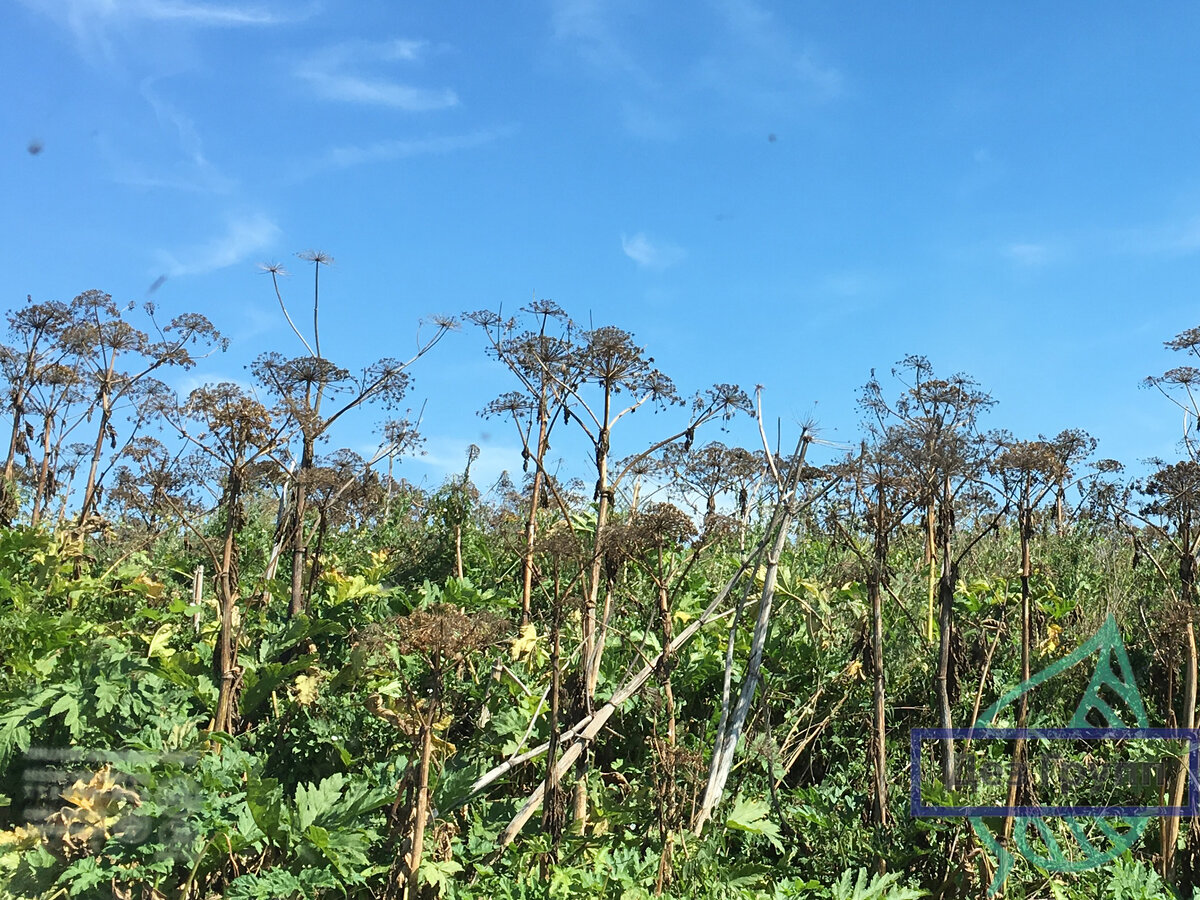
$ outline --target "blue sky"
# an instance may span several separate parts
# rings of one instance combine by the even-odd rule
[[[286,288],[296,311],[308,301],[296,251],[318,247],[337,258],[323,280],[323,351],[346,366],[411,353],[420,317],[552,297],[578,319],[627,327],[683,389],[717,381],[764,385],[767,412],[790,423],[813,416],[831,441],[855,440],[857,387],[908,353],[927,354],[939,373],[969,372],[999,401],[988,422],[1027,436],[1081,426],[1101,438],[1100,454],[1126,460],[1174,453],[1180,418],[1138,380],[1176,363],[1161,342],[1200,322],[1196,291],[1200,266],[1200,10],[1178,2],[1143,10],[1118,3],[890,4],[548,0],[503,4],[362,2],[202,3],[197,0],[9,0],[0,6],[6,109],[0,120],[3,286],[8,306],[100,288],[123,300],[153,298],[167,313],[198,309],[234,340],[228,354],[208,361],[197,377],[245,379],[243,365],[263,348],[299,352],[257,263],[279,260],[295,273]],[[501,423],[482,422],[474,412],[508,384],[470,330],[451,335],[414,370],[413,406],[424,403],[429,455],[406,474],[437,481],[472,441],[484,445],[481,478],[512,466],[515,441]],[[370,443],[363,423],[340,443]]]

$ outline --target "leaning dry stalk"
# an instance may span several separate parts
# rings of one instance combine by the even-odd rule
[[[726,690],[704,794],[693,824],[694,833],[699,834],[722,796],[725,784],[732,768],[733,759],[757,685],[763,653],[769,628],[779,563],[794,514],[793,502],[809,439],[806,432],[801,438],[793,469],[775,516],[774,541],[767,559],[763,588],[751,644],[751,651],[746,672],[739,693],[737,705],[730,711],[731,694]],[[727,653],[726,680],[728,685],[732,669],[732,658]],[[730,626],[731,646],[739,623],[736,616]]]
[[[721,718],[726,723],[724,728],[718,727],[703,797],[692,828],[699,835],[725,789],[725,783],[733,766],[733,753],[737,747],[758,683],[758,672],[762,664],[762,652],[767,643],[767,633],[770,629],[770,613],[775,595],[775,581],[779,573],[779,558],[787,541],[787,533],[792,523],[791,496],[784,499],[785,511],[775,536],[775,541],[767,557],[767,570],[763,577],[762,600],[758,606],[758,616],[750,646],[750,658],[738,697],[737,706],[730,710],[727,702],[722,704]],[[729,630],[736,630],[739,622],[734,618]]]
[[[717,611],[747,572],[754,571],[765,549],[769,535],[761,541],[752,554],[725,584],[701,615],[695,619],[659,654],[649,661],[609,698],[605,704],[560,736],[560,744],[569,740],[573,741],[557,761],[556,776],[561,779],[576,762],[586,744],[595,738],[619,707],[638,692],[657,671],[662,659],[671,654],[676,654],[702,627],[728,615],[730,611]],[[543,779],[498,838],[497,857],[509,846],[543,802],[545,784]],[[545,753],[548,748],[547,743],[502,764],[483,776],[473,784],[470,793],[475,794],[523,762]]]

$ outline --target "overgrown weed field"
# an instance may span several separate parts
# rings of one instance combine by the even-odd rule
[[[414,357],[347,367],[321,356],[319,334],[301,334],[302,354],[263,353],[252,367],[253,385],[207,384],[179,397],[167,373],[196,366],[224,341],[204,316],[185,314],[161,325],[93,290],[68,303],[33,303],[13,312],[2,361],[9,432],[0,543],[0,889],[10,897],[149,898],[882,898],[943,897],[1128,898],[1189,896],[1200,879],[1200,826],[1192,815],[1022,818],[1002,809],[1050,801],[1051,784],[1014,776],[991,816],[912,816],[910,734],[918,727],[1196,727],[1196,564],[1200,538],[1200,471],[1188,433],[1179,457],[1128,475],[1081,430],[1019,438],[997,428],[991,397],[966,375],[940,376],[919,356],[861,390],[862,443],[833,449],[810,424],[779,440],[757,395],[722,382],[690,392],[675,385],[625,330],[578,327],[553,303],[537,302],[510,319],[488,311],[437,322]],[[505,389],[484,412],[520,439],[521,452],[500,482],[477,485],[468,450],[461,473],[431,491],[402,480],[399,459],[419,442],[416,421],[392,417],[421,358],[461,323],[479,339]],[[1032,757],[1013,741],[954,740],[926,746],[920,795],[927,804],[970,805],[968,773],[995,762],[1029,773]],[[334,448],[350,414],[376,416],[384,439],[374,458]],[[1190,797],[1187,769],[1168,756],[1147,788],[1154,807]],[[1035,678],[1104,631],[1110,619],[1120,638],[1039,684]],[[1153,380],[1168,398],[1192,410],[1186,366]],[[653,434],[631,429],[630,412],[653,409]],[[739,422],[752,439],[742,448],[719,431]],[[1074,742],[1061,751],[1083,766],[1094,749]],[[1168,346],[1188,356],[1200,340],[1189,331]]]

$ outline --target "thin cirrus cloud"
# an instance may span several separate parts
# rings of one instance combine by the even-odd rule
[[[621,235],[622,251],[641,268],[661,270],[677,264],[685,258],[687,252],[677,245],[653,240],[642,231],[631,236]]]
[[[380,163],[421,156],[446,154],[486,145],[509,136],[516,130],[513,126],[493,129],[484,129],[468,133],[421,138],[389,139],[361,145],[335,146],[317,158],[295,166],[291,173],[291,181],[298,181],[324,171],[345,169],[360,165]]]
[[[195,275],[203,274],[244,262],[273,245],[280,237],[280,229],[270,218],[262,214],[254,214],[231,220],[224,232],[209,240],[180,252],[162,254],[164,266],[169,276]]]
[[[1119,248],[1128,252],[1156,255],[1175,256],[1188,256],[1200,251],[1200,217],[1193,217],[1154,227],[1124,231],[1113,241]]]
[[[1024,267],[1034,267],[1080,259],[1114,255],[1174,258],[1190,257],[1200,252],[1200,216],[1120,228],[1077,228],[1048,241],[1037,242],[1029,241],[1009,243],[1000,248],[1002,255],[1010,261]]]
[[[26,6],[67,26],[81,38],[95,36],[96,32],[113,26],[126,25],[141,22],[173,23],[221,28],[249,25],[276,25],[294,19],[267,6],[247,4],[205,4],[183,0],[23,0]]]
[[[618,73],[631,79],[644,89],[654,89],[658,83],[635,58],[618,35],[613,20],[614,5],[600,0],[551,0],[551,33],[555,40],[573,47],[587,64],[601,71]]]
[[[669,67],[654,66],[645,48],[642,3],[598,0],[550,0],[550,35],[557,44],[569,50],[595,75],[619,90],[622,125],[632,137],[666,141],[678,138],[691,120],[716,116],[732,123],[744,123],[746,110],[777,117],[791,112],[799,103],[810,107],[836,100],[846,93],[846,76],[811,41],[793,32],[778,13],[757,0],[706,0],[694,6],[696,28],[674,48],[678,61]]]
[[[153,111],[160,126],[175,138],[179,155],[171,171],[165,174],[145,172],[130,162],[118,160],[115,167],[117,181],[135,186],[154,187],[169,187],[200,192],[227,193],[234,187],[234,181],[219,171],[206,156],[201,138],[193,120],[160,95],[155,87],[155,79],[149,78],[142,81],[141,94]]]
[[[230,26],[275,24],[290,20],[282,14],[263,6],[187,2],[183,0],[24,0],[25,4],[35,10],[75,26],[82,26],[88,23],[148,21],[188,23],[207,26]]]
[[[419,88],[382,79],[361,77],[343,74],[313,71],[305,71],[300,75],[311,83],[320,97],[329,100],[393,107],[404,111],[415,112],[443,109],[457,105],[458,101],[457,95],[450,89],[432,89]]]
[[[1009,243],[999,248],[1003,257],[1020,266],[1029,268],[1098,257],[1127,256],[1142,256],[1172,258],[1190,257],[1200,252],[1200,216],[1163,221],[1158,223],[1114,228],[1075,228],[1046,241],[1022,241]]]
[[[272,6],[246,3],[210,3],[187,0],[22,0],[25,6],[71,32],[80,55],[93,64],[124,64],[131,58],[143,58],[154,45],[136,32],[149,28],[171,28],[182,29],[266,27],[299,20],[311,15],[313,7],[298,11],[294,9],[285,14]]]
[[[696,77],[717,92],[744,100],[783,97],[799,97],[809,101],[826,102],[842,96],[845,90],[845,77],[840,69],[826,61],[815,47],[794,35],[779,21],[776,12],[753,0],[713,0],[712,5],[727,39],[722,43],[723,51],[703,59],[696,71]]]
[[[1050,262],[1054,254],[1053,249],[1045,243],[1022,242],[1015,242],[1004,248],[1004,255],[1013,262],[1023,266],[1039,266]]]
[[[152,20],[189,22],[200,25],[224,26],[277,24],[287,20],[283,15],[261,7],[175,2],[167,0],[139,0],[127,3],[98,3],[94,0],[87,5],[108,7],[121,6],[127,7],[132,15]]]
[[[357,42],[340,44],[315,54],[295,68],[295,75],[308,84],[317,96],[326,100],[388,107],[408,112],[424,112],[457,106],[460,100],[453,89],[420,87],[376,74],[366,74],[356,70],[365,63],[385,64],[392,63],[418,63],[431,51],[427,42],[401,39],[381,42]]]

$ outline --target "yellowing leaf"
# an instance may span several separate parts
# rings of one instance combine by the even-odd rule
[[[149,647],[146,658],[170,658],[176,651],[168,646],[175,629],[172,624],[162,624],[149,641]]]
[[[513,639],[511,650],[511,659],[515,661],[527,656],[531,656],[535,650],[539,639],[535,625],[528,624],[521,627],[519,636]]]
[[[414,738],[420,734],[425,713],[425,701],[420,702],[416,711],[407,703],[396,698],[384,698],[380,693],[373,693],[367,697],[365,705],[368,711],[388,722],[407,735]],[[436,733],[447,730],[453,723],[452,715],[447,714],[432,723],[433,736],[432,741],[434,749],[447,755],[455,753],[457,749],[455,745],[438,737]]]
[[[164,584],[153,580],[143,573],[134,578],[132,584],[137,585],[142,593],[149,597],[157,599],[162,597],[164,589]]]
[[[0,851],[6,852],[15,851],[22,851],[31,849],[41,843],[44,835],[34,826],[16,826],[13,830],[0,832]]]
[[[856,679],[862,677],[863,667],[861,662],[859,659],[855,659],[850,662],[845,671],[848,677]]]
[[[107,839],[112,833],[112,827],[118,823],[128,808],[142,805],[140,797],[134,792],[118,784],[112,776],[110,767],[106,766],[95,773],[87,783],[79,780],[62,793],[62,799],[69,804],[50,816],[47,821],[50,825],[57,826],[64,848],[69,851],[81,850],[92,841]]]
[[[1045,638],[1039,645],[1040,652],[1047,655],[1055,653],[1059,648],[1062,629],[1058,624],[1052,623],[1047,627],[1047,633]]]
[[[315,702],[319,692],[318,688],[319,680],[316,676],[301,674],[296,678],[295,683],[296,699],[299,704],[303,706],[308,706]]]

